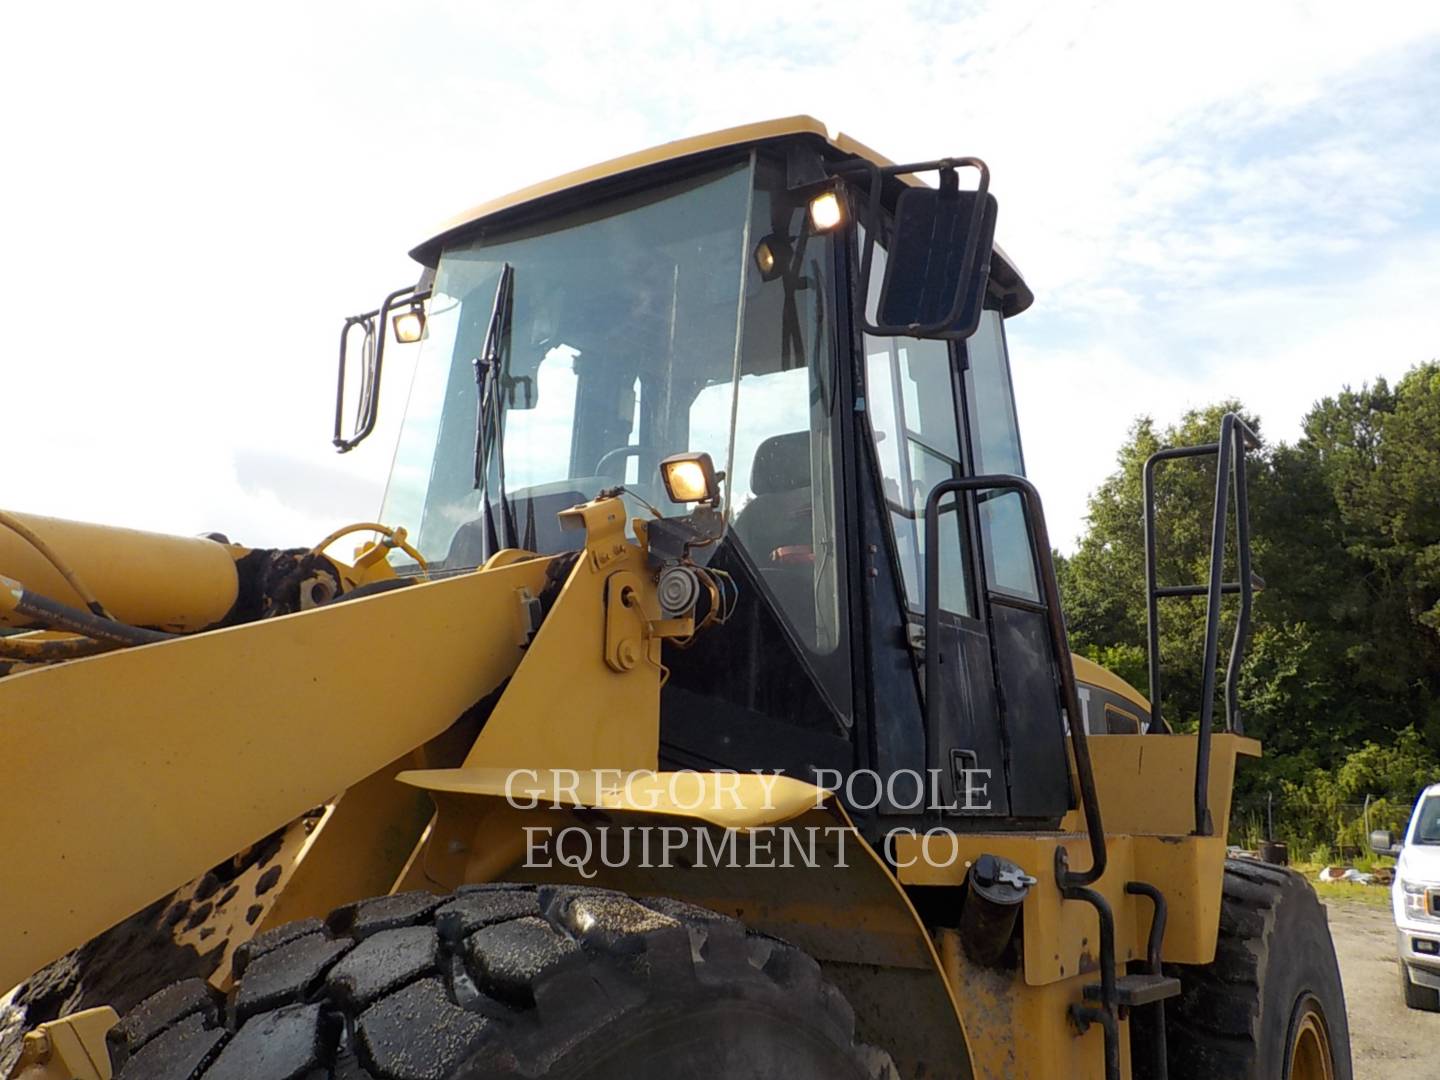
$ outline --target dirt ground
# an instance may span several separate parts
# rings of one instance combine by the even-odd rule
[[[1399,985],[1393,922],[1389,910],[1354,902],[1326,898],[1326,905],[1343,981],[1349,1019],[1355,1080],[1440,1080],[1440,1015],[1409,1010],[1404,1006]]]

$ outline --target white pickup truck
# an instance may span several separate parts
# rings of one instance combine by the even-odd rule
[[[1392,832],[1378,831],[1371,834],[1371,846],[1376,853],[1396,856],[1397,862],[1392,894],[1392,906],[1397,929],[1397,944],[1400,976],[1406,1005],[1413,1009],[1440,1012],[1440,782],[1424,790],[1418,799],[1402,842]]]

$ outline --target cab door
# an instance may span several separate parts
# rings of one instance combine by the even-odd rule
[[[1005,817],[1011,813],[1005,749],[994,688],[990,643],[976,578],[971,504],[953,498],[941,504],[939,565],[940,583],[939,641],[921,641],[924,618],[924,508],[929,491],[939,482],[968,474],[968,453],[959,419],[961,396],[954,349],[944,341],[863,335],[865,387],[863,403],[879,473],[880,492],[898,570],[905,633],[918,658],[922,649],[939,649],[943,703],[934,730],[924,732],[924,769],[937,780],[944,805],[961,807],[955,813]],[[877,727],[894,721],[883,702],[877,702]],[[884,249],[876,245],[876,282],[883,274]]]
[[[1064,742],[1064,718],[1046,610],[1038,582],[1036,557],[1019,493],[999,490],[975,493],[977,544],[1002,730],[1005,738],[1011,806],[1016,817],[1049,818],[1061,816],[1072,804],[1069,768]],[[976,333],[962,344],[962,387],[974,475],[1026,475],[1002,319],[998,310],[984,310]]]

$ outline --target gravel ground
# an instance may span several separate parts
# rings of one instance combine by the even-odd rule
[[[1328,898],[1326,904],[1344,986],[1350,1027],[1355,1080],[1440,1080],[1440,1015],[1406,1009],[1400,992],[1393,922],[1389,910]]]

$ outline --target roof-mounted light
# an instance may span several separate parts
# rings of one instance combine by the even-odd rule
[[[809,212],[811,223],[816,232],[822,233],[827,232],[840,225],[844,217],[843,207],[838,193],[833,190],[826,190],[813,197],[809,205]]]

